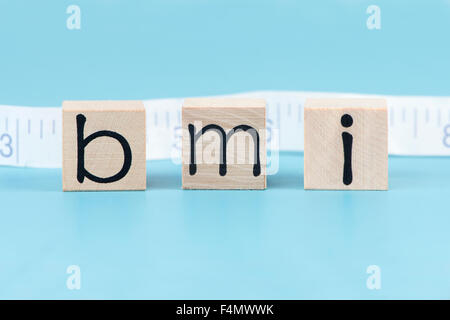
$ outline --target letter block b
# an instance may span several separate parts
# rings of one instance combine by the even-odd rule
[[[266,189],[266,144],[265,140],[266,118],[265,100],[259,99],[230,99],[208,98],[185,99],[182,111],[182,183],[184,189]]]
[[[64,101],[63,106],[63,187],[63,191],[114,190],[146,190],[146,148],[145,109],[142,102],[138,101]]]

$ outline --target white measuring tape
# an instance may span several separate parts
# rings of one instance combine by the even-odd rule
[[[389,153],[399,155],[450,155],[450,97],[388,96],[307,92],[262,91],[222,96],[223,97],[255,97],[267,99],[267,127],[269,131],[277,129],[279,141],[275,144],[268,143],[268,147],[275,145],[279,146],[280,151],[303,151],[303,106],[307,97],[372,97],[386,98],[389,109]],[[34,107],[0,106],[0,165],[39,167],[61,167],[62,159],[62,124],[61,107]],[[158,99],[156,100],[145,100],[147,123],[147,159],[156,159],[179,158],[181,153],[181,107],[184,99]]]

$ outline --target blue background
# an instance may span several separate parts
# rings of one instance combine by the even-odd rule
[[[450,159],[390,157],[390,192],[303,191],[302,154],[281,154],[279,174],[268,178],[268,190],[262,191],[181,191],[181,168],[168,161],[148,162],[148,189],[144,192],[62,193],[60,169],[0,168],[0,298],[205,298],[365,298],[450,298],[450,217],[448,206],[450,187]],[[2,1],[0,7],[0,104],[43,106],[59,106],[64,99],[140,99],[233,93],[251,90],[305,90],[418,95],[450,95],[448,76],[450,72],[450,1],[444,1],[180,1]],[[382,290],[368,290],[366,268],[373,263],[381,268]],[[81,30],[68,30],[66,9],[71,3],[81,6]],[[371,3],[381,6],[381,30],[368,30],[366,9]],[[66,268],[73,264],[81,267],[81,290],[68,290]]]
[[[58,106],[66,99],[140,99],[192,96],[229,93],[253,90],[304,90],[417,95],[450,95],[448,80],[450,72],[450,43],[447,38],[450,27],[450,1],[443,1],[378,1],[339,0],[331,1],[264,0],[180,0],[140,1],[96,0],[46,1],[0,0],[0,29],[1,49],[0,104]],[[81,7],[81,30],[66,29],[66,7],[75,3]],[[381,7],[381,30],[368,30],[366,9],[372,3]]]

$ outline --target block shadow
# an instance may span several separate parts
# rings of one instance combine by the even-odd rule
[[[147,172],[146,181],[147,179],[147,190],[173,190],[171,189],[181,190],[182,186],[181,172],[159,172],[153,171],[151,172]]]
[[[278,174],[272,175],[267,176],[267,189],[299,189],[303,190],[304,186],[303,173],[297,172],[279,172]]]

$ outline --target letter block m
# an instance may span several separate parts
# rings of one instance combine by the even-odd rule
[[[262,99],[241,99],[197,98],[195,99],[186,99],[182,109],[182,129],[183,133],[182,150],[182,176],[184,189],[266,189],[266,141],[265,137],[266,121],[266,102]]]

